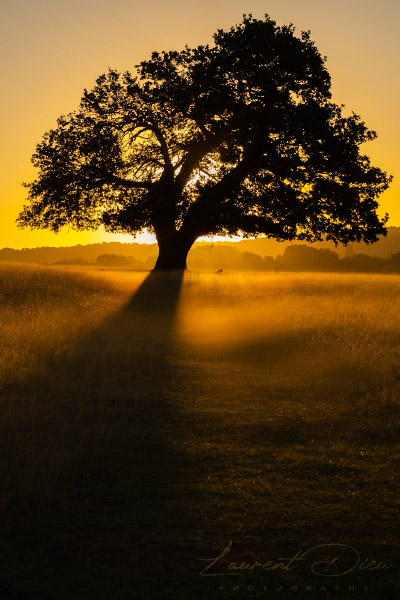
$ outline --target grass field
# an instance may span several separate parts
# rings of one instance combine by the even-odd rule
[[[81,270],[71,268],[0,264],[1,478],[0,598],[28,600],[197,600],[271,598],[399,598],[400,349],[400,277],[387,275],[275,274],[248,273],[215,275],[188,273],[183,277],[159,278],[138,272]]]

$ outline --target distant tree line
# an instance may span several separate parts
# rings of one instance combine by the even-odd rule
[[[213,245],[205,243],[194,246],[188,257],[188,266],[191,271],[203,271],[231,270],[240,271],[293,271],[338,272],[387,273],[400,273],[400,251],[385,258],[355,252],[348,246],[347,255],[341,258],[336,251],[304,244],[294,244],[286,247],[283,252],[277,256],[263,256],[257,252],[241,251],[241,244],[227,244],[221,243]],[[49,264],[56,265],[90,265],[102,268],[116,268],[140,270],[151,270],[154,266],[157,256],[156,245],[138,244],[105,243],[82,246],[51,248],[38,248],[17,250],[8,248],[0,249],[0,261]]]
[[[66,247],[43,247],[16,249],[10,248],[0,249],[0,261],[45,264],[85,265],[97,263],[97,257],[104,255],[122,255],[132,259],[132,266],[152,269],[153,258],[157,253],[157,248],[156,244],[149,244],[109,242],[72,246]]]
[[[321,272],[351,272],[374,273],[400,273],[400,251],[389,258],[380,258],[361,253],[356,253],[340,258],[337,253],[328,249],[319,249],[303,245],[293,245],[286,248],[283,254],[274,258],[270,256],[262,256],[248,251],[242,252],[228,246],[223,245],[213,248],[194,248],[188,262],[189,268],[194,271],[227,270],[260,271],[298,271]],[[102,254],[96,257],[95,265],[106,268],[152,269],[156,260],[156,254],[144,262],[129,256],[118,254]],[[84,259],[79,258],[61,261],[55,264],[84,264]]]
[[[268,256],[263,256],[250,252],[241,252],[228,246],[218,246],[212,249],[204,248],[194,248],[189,256],[188,264],[189,269],[196,270],[224,269],[229,270],[282,271],[338,272],[389,273],[400,273],[400,252],[394,254],[389,258],[380,258],[362,253],[350,253],[341,259],[337,252],[327,249],[320,249],[303,244],[298,244],[286,247],[283,253],[275,258]]]
[[[275,258],[275,268],[279,270],[288,271],[340,272],[389,273],[400,273],[400,252],[394,254],[389,258],[380,258],[362,253],[350,253],[342,258],[335,252],[328,249],[319,249],[304,245],[293,245],[286,248],[283,254]]]

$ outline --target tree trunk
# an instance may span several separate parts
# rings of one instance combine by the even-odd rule
[[[196,236],[185,231],[181,230],[172,232],[171,231],[163,235],[157,233],[157,239],[159,247],[159,253],[154,270],[159,271],[173,270],[178,271],[186,270],[187,267],[186,262],[188,253],[196,238]]]

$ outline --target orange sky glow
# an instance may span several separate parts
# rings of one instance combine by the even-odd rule
[[[1,134],[0,161],[0,247],[60,246],[108,241],[133,242],[132,236],[107,234],[103,232],[76,232],[65,229],[57,235],[47,231],[18,230],[15,220],[24,202],[26,191],[20,183],[35,179],[35,171],[30,162],[30,157],[45,131],[55,127],[57,118],[74,110],[78,105],[84,88],[90,89],[98,76],[110,68],[134,71],[135,64],[150,57],[152,50],[170,50],[212,42],[212,34],[219,28],[227,28],[241,21],[243,12],[261,19],[266,12],[280,25],[293,23],[298,31],[309,30],[321,54],[327,56],[327,66],[332,78],[333,101],[346,105],[345,113],[356,112],[378,135],[378,139],[364,146],[363,151],[372,158],[372,163],[395,176],[390,189],[381,196],[379,214],[390,213],[389,225],[400,226],[400,171],[398,145],[400,130],[398,111],[400,91],[399,50],[400,0],[336,0],[332,2],[317,0],[206,0],[196,3],[179,0],[145,2],[132,0],[2,0],[0,10],[2,92],[0,99]],[[136,241],[153,241],[150,235],[142,235]]]

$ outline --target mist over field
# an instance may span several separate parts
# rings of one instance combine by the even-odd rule
[[[308,586],[321,598],[352,597],[351,585],[362,598],[397,597],[398,549],[400,393],[400,279],[396,275],[260,272],[213,274],[187,272],[181,277],[123,270],[99,270],[60,266],[1,264],[0,271],[1,460],[1,536],[6,558],[0,567],[2,597],[67,599],[173,598],[177,600],[233,598],[232,585],[255,586],[244,598],[311,598]],[[312,573],[307,562],[292,570],[247,569],[244,578],[214,574],[228,571],[231,562],[251,564],[295,555],[297,551],[325,544],[341,544],[359,553],[364,569],[355,564],[352,550],[340,558],[343,576],[329,580]],[[210,563],[232,542],[231,548],[215,567]],[[334,585],[341,585],[341,596],[335,596]],[[329,560],[317,552],[315,560]],[[284,586],[278,595],[273,586]]]

